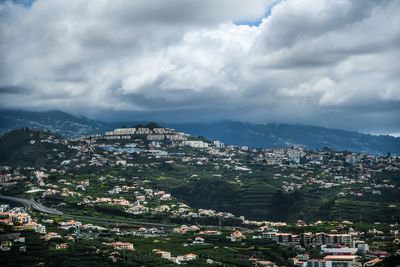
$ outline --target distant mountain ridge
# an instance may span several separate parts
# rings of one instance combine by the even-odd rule
[[[326,147],[340,151],[351,151],[385,155],[389,152],[395,155],[400,155],[400,139],[392,136],[378,136],[342,130],[313,126],[282,124],[271,123],[269,124],[256,124],[228,121],[221,121],[223,122],[183,124],[169,125],[180,131],[194,135],[201,135],[212,140],[220,140],[228,144],[232,144],[253,147],[266,147],[275,148],[293,146],[301,146],[311,149],[320,149]]]
[[[254,124],[231,121],[220,121],[222,122],[200,123],[161,124],[165,126],[196,136],[203,136],[211,140],[219,140],[227,144],[240,145],[259,148],[264,147],[272,148],[293,146],[296,145],[311,149],[319,149],[326,147],[340,151],[344,150],[384,155],[389,152],[395,155],[400,155],[400,139],[392,136],[378,136],[342,130],[332,129],[314,126],[310,126],[283,124]],[[125,124],[128,127],[138,122],[124,122],[108,123],[90,119],[83,117],[77,117],[57,110],[42,112],[6,110],[0,112],[0,134],[14,129],[27,127],[51,131],[62,135],[69,138],[73,138],[93,134],[101,134],[108,130],[120,127]]]
[[[0,111],[0,133],[3,133],[15,129],[27,127],[49,131],[60,134],[66,137],[71,138],[93,134],[102,133],[112,128],[112,125],[102,122],[86,118],[87,117],[77,117],[61,111],[55,110],[42,112],[38,112],[15,110],[6,110],[4,111]]]

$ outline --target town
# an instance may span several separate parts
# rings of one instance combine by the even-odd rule
[[[161,266],[185,264],[195,266],[298,266],[302,267],[365,266],[388,266],[400,258],[400,202],[400,158],[396,156],[379,156],[326,149],[311,151],[300,147],[259,149],[225,144],[220,141],[196,137],[150,123],[75,139],[65,139],[52,133],[29,129],[16,130],[1,137],[5,144],[24,143],[10,148],[9,158],[4,159],[0,168],[0,223],[0,256],[7,265],[55,265],[55,260],[86,265],[96,262],[96,266],[134,266],[138,265]],[[21,148],[28,152],[20,155]]]

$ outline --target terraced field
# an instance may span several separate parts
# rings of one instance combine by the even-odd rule
[[[236,208],[239,214],[247,215],[248,216],[252,214],[257,214],[260,216],[267,215],[273,196],[276,192],[277,188],[269,184],[259,182],[261,183],[255,183],[247,184],[241,188],[241,190],[238,194],[238,203]]]
[[[356,221],[362,220],[363,221],[367,219],[370,220],[382,221],[382,219],[386,222],[392,222],[399,219],[400,217],[399,209],[395,208],[390,208],[389,205],[383,205],[382,203],[365,201],[360,200],[360,201],[345,199],[340,199],[335,201],[335,203],[330,212],[330,218],[343,219],[348,219]],[[383,213],[386,216],[382,216]]]

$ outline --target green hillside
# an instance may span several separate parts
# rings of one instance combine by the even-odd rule
[[[58,166],[62,158],[57,154],[62,153],[62,157],[67,158],[71,157],[71,152],[67,149],[65,144],[52,142],[56,139],[59,140],[57,136],[46,132],[28,129],[27,127],[22,129],[18,129],[5,134],[0,139],[0,165],[17,166],[43,167],[46,166]],[[42,140],[48,140],[51,142],[42,142]]]

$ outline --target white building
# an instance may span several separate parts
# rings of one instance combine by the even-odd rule
[[[193,147],[196,148],[208,148],[208,143],[201,141],[182,141],[182,145],[187,146]]]
[[[225,147],[224,143],[221,142],[217,140],[218,141],[214,141],[213,143],[216,148],[224,148]]]

